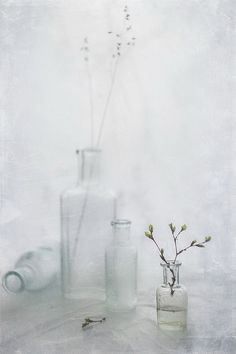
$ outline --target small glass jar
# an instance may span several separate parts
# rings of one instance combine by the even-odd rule
[[[126,312],[135,309],[137,300],[137,255],[136,248],[131,245],[130,238],[130,228],[131,222],[128,220],[119,219],[112,221],[111,225],[113,226],[113,238],[111,244],[106,250],[105,261],[106,287],[106,304],[109,311],[116,312]]]
[[[163,268],[163,284],[159,286],[156,293],[157,311],[157,321],[160,328],[166,330],[184,330],[187,325],[187,318],[188,296],[187,291],[185,287],[179,283],[179,269],[182,263],[178,262],[174,262],[170,260],[165,263],[160,263]]]

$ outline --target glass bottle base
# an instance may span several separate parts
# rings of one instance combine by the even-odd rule
[[[112,305],[108,303],[106,303],[106,307],[109,312],[116,313],[122,313],[131,312],[136,310],[136,303],[129,306],[125,305],[124,306],[120,305]]]
[[[72,289],[69,291],[63,293],[64,298],[74,300],[93,300],[104,301],[105,299],[105,293],[104,289],[92,287],[88,287],[86,288],[82,288]]]
[[[181,309],[166,308],[162,308],[157,311],[157,321],[160,328],[164,330],[168,330],[175,331],[182,330],[186,329],[187,323],[187,310]]]

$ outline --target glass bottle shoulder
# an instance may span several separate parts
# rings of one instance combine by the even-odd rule
[[[48,246],[41,246],[31,251],[25,252],[25,253],[21,255],[16,264],[20,264],[26,262],[31,262],[38,261],[40,262],[46,260],[51,257],[55,255],[53,254],[56,252],[52,247]],[[54,247],[58,246],[56,242]]]
[[[137,251],[136,247],[132,245],[129,243],[125,243],[123,244],[112,244],[107,247],[106,252],[109,253],[114,253],[120,250],[120,251],[125,250],[127,252],[128,252],[133,255],[137,255]]]
[[[177,294],[187,294],[187,290],[185,286],[180,284],[176,285],[178,286],[174,286],[174,290],[176,293]],[[169,285],[163,284],[161,284],[157,289],[157,293],[162,293],[162,294],[166,293],[170,293],[170,289]]]
[[[116,195],[113,191],[109,190],[107,190],[102,186],[98,185],[94,186],[90,186],[81,184],[79,184],[67,189],[63,192],[62,191],[61,198],[62,200],[67,199],[72,199],[78,197],[80,197],[89,193],[91,196],[91,194],[95,196],[113,200],[116,199]]]

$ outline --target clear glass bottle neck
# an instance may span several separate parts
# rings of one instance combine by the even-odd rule
[[[79,161],[79,173],[79,183],[81,183],[87,185],[95,185],[99,184],[100,180],[100,166],[101,150],[93,148],[86,148],[88,149],[83,149],[81,152],[81,157],[80,154],[78,155]]]
[[[131,222],[128,220],[122,219],[112,220],[111,224],[113,227],[113,243],[116,245],[120,245],[120,246],[124,245],[128,245],[130,242],[130,228]]]
[[[23,267],[20,267],[6,273],[3,279],[3,287],[9,292],[14,293],[18,293],[23,291],[27,289],[28,285],[32,283],[34,279],[34,272],[32,268],[27,266]]]
[[[168,264],[164,263],[160,263],[163,268],[163,284],[167,286],[168,286],[169,283],[172,284],[173,278],[174,275],[175,279],[174,286],[179,286],[179,269],[181,265],[181,263],[179,262],[174,263],[171,260],[166,262],[168,262]]]

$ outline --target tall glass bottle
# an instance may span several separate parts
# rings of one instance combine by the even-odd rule
[[[4,276],[2,282],[4,287],[8,292],[17,293],[21,292],[25,290],[30,291],[34,291],[39,290],[44,288],[54,281],[59,271],[59,263],[58,250],[56,246],[54,247],[40,247],[35,250],[24,253],[17,261],[13,270],[7,272]]]
[[[156,296],[157,306],[157,321],[161,329],[170,330],[182,330],[186,328],[187,324],[187,315],[188,297],[187,292],[185,287],[179,283],[179,269],[182,263],[178,262],[168,261],[168,264],[164,263],[160,263],[163,268],[163,283],[157,290]],[[171,288],[170,284],[173,285]]]
[[[130,241],[130,227],[131,221],[120,219],[112,221],[111,225],[113,226],[113,238],[109,247],[107,248],[105,257],[106,263],[105,274],[106,272],[106,302],[108,310],[115,312],[126,312],[135,309],[137,300],[137,253],[135,247],[133,247]]]
[[[104,298],[105,290],[104,263],[104,255],[109,237],[109,231],[110,220],[115,217],[116,201],[114,195],[110,192],[105,190],[100,183],[100,165],[101,151],[98,149],[89,148],[83,150],[79,155],[79,161],[82,161],[82,167],[79,173],[79,181],[75,187],[67,190],[61,195],[61,255],[62,287],[63,293],[66,298],[78,299],[83,298]]]

